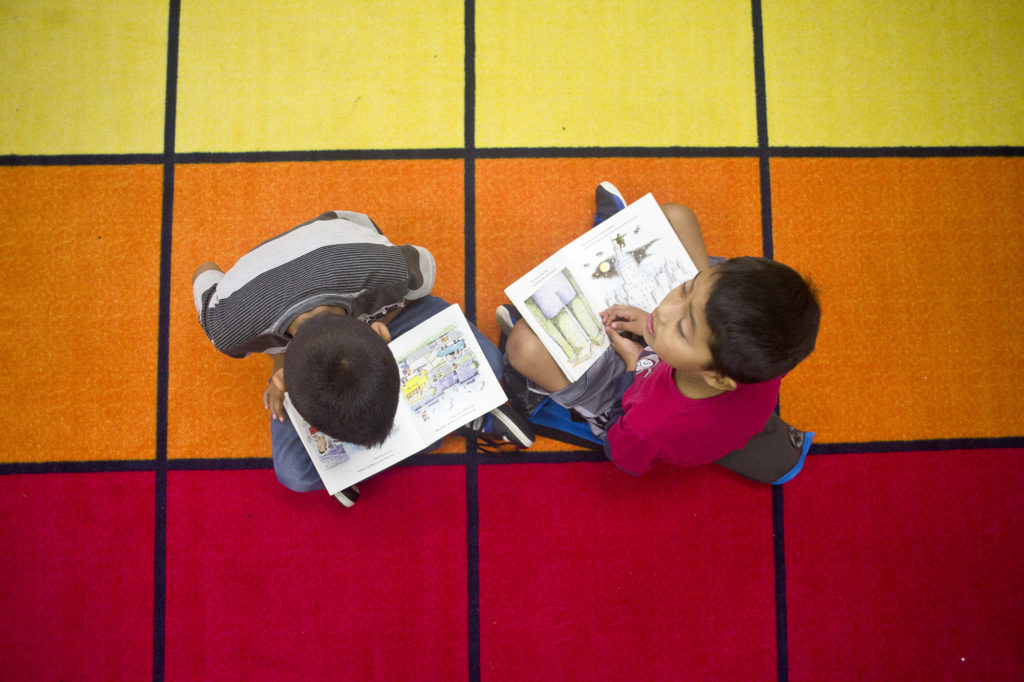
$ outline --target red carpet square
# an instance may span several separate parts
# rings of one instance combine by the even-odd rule
[[[168,485],[166,674],[169,680],[371,679],[459,680],[468,676],[467,630],[466,487],[463,467],[394,467],[360,486],[363,498],[349,510],[324,492],[292,493],[278,484],[270,470],[170,472]]]
[[[1021,497],[1024,481],[1020,450],[966,450],[955,452],[884,453],[811,457],[804,473],[785,487],[785,522],[790,680],[797,681],[860,680],[1024,680],[1024,504]]]
[[[769,679],[776,670],[774,582],[770,488],[747,483],[727,471],[710,467],[688,470],[663,468],[636,479],[608,463],[486,466],[479,470],[481,650],[483,680],[551,680],[636,679],[639,670],[644,679]]]
[[[154,475],[149,473],[116,473],[9,475],[0,477],[0,546],[4,547],[0,587],[0,676],[6,681],[151,679],[153,658]]]

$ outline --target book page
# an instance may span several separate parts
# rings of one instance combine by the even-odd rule
[[[458,305],[453,304],[406,334],[392,341],[390,345],[399,367],[402,389],[400,408],[405,407],[414,417],[414,422],[426,446],[479,416],[505,403],[507,398]]]
[[[697,270],[653,196],[648,194],[571,242],[507,288],[506,294],[541,340],[568,379],[574,382],[591,366],[610,344],[599,317],[600,312],[615,304],[635,306],[650,313],[672,288],[696,275]]]
[[[563,248],[572,272],[581,285],[589,301],[599,312],[615,304],[629,305],[651,312],[671,289],[696,276],[697,269],[653,196],[648,194],[635,202]]]
[[[585,295],[563,252],[559,252],[506,289],[506,294],[541,341],[567,378],[573,382],[582,375],[610,344],[598,314],[604,307],[595,307]]]

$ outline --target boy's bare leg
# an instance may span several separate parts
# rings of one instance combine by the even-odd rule
[[[506,351],[510,363],[515,370],[548,392],[554,392],[566,387],[570,383],[535,333],[521,318],[514,326],[507,338]]]
[[[697,267],[701,271],[709,269],[710,265],[706,248],[698,220],[693,211],[687,207],[679,204],[668,203],[661,206],[663,212],[679,238],[684,247]]]

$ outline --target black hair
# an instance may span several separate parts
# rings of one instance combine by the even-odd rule
[[[820,322],[820,306],[813,285],[790,267],[772,260],[753,257],[741,257],[727,260],[714,269],[715,279],[705,309],[706,318],[711,331],[712,369],[741,383],[756,383],[784,375],[813,351]]]
[[[300,325],[288,346],[284,364],[284,376],[289,396],[296,409],[313,427],[338,440],[364,446],[379,445],[390,435],[399,399],[400,383],[398,366],[386,343],[366,323],[347,315],[326,312],[309,319]]]

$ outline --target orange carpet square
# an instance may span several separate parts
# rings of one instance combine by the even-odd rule
[[[4,357],[0,377],[10,401],[0,420],[5,442],[1,459],[20,462],[153,459],[155,442],[162,174],[158,166],[94,167],[0,167],[0,221],[4,226],[0,245],[0,349]]]
[[[1024,326],[1024,291],[1019,280],[1024,263],[1024,234],[1019,227],[1024,195],[1024,160],[995,158],[933,159],[781,159],[772,161],[775,256],[809,274],[820,287],[824,313],[817,351],[783,383],[783,415],[800,427],[817,430],[819,442],[998,437],[1019,434],[1024,427],[1017,382],[1024,368],[1018,335]]]
[[[193,269],[202,262],[215,261],[225,270],[252,247],[328,210],[352,210],[368,214],[394,244],[413,243],[429,247],[438,263],[438,278],[434,293],[454,303],[463,303],[463,195],[450,189],[462,186],[462,163],[457,161],[361,162],[186,165],[176,169],[174,255],[172,273],[168,456],[174,458],[241,457],[270,457],[269,428],[261,397],[270,373],[270,361],[263,356],[238,360],[219,354],[205,336],[198,322],[190,289]],[[210,419],[211,414],[232,416],[228,419]]]
[[[499,332],[493,313],[497,306],[508,302],[503,289],[593,225],[594,189],[603,180],[612,181],[630,203],[650,191],[660,203],[674,202],[688,205],[698,214],[709,250],[716,255],[761,255],[761,235],[757,161],[752,159],[509,159],[477,161],[476,168],[476,288],[478,326],[489,338],[497,339]],[[577,449],[567,444],[542,438],[534,447],[538,449]]]
[[[476,169],[476,283],[480,328],[493,339],[498,331],[493,312],[497,305],[507,302],[503,289],[592,225],[595,187],[603,180],[610,180],[630,203],[650,191],[659,202],[686,204],[697,213],[710,253],[723,256],[762,255],[757,160],[751,159],[510,159],[478,161]]]

